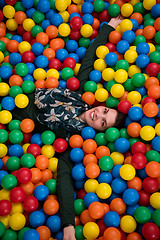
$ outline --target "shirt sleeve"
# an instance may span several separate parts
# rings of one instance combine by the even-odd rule
[[[76,91],[78,92],[82,94],[83,94],[83,91],[84,85],[89,79],[89,73],[94,69],[93,64],[94,66],[94,62],[97,58],[96,54],[96,50],[99,46],[104,45],[108,42],[108,37],[111,32],[115,30],[114,28],[109,25],[108,25],[104,23],[100,30],[98,35],[94,41],[89,47],[86,52],[84,58],[83,58],[81,66],[78,73],[77,77],[80,82],[80,86],[78,90]]]

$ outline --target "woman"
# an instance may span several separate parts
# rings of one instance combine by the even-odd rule
[[[96,50],[99,46],[107,43],[109,35],[123,19],[120,15],[116,18],[112,18],[108,24],[103,24],[97,37],[87,50],[83,60],[77,77],[81,83],[79,89],[75,92],[65,89],[56,88],[54,89],[36,89],[35,93],[28,94],[29,100],[29,105],[24,109],[17,108],[13,110],[13,117],[20,120],[27,118],[32,119],[35,123],[36,131],[44,131],[48,129],[53,130],[57,137],[64,137],[67,141],[72,134],[79,133],[84,127],[88,125],[92,127],[96,130],[103,131],[110,127],[114,127],[121,128],[124,124],[124,115],[116,110],[102,106],[95,107],[93,108],[82,100],[81,96],[83,93],[83,87],[86,81],[88,81],[89,74],[93,69],[94,61],[97,59],[96,54]],[[59,198],[61,223],[64,235],[63,240],[75,240],[74,224],[74,190],[71,172],[73,165],[69,157],[70,149],[68,148],[63,154],[59,154],[57,182],[58,200]]]

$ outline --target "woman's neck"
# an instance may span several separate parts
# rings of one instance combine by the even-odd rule
[[[85,122],[85,117],[83,112],[82,114],[77,117]]]

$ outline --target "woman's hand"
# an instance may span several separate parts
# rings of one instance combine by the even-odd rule
[[[108,25],[113,26],[111,27],[116,28],[121,22],[124,18],[120,13],[117,17],[113,18],[112,17],[110,21],[109,21]]]
[[[63,240],[76,240],[75,235],[75,231],[74,226],[71,225],[66,227],[63,229]]]

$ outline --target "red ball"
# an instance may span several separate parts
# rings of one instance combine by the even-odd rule
[[[13,5],[18,1],[16,0],[5,0],[5,3],[9,5]]]
[[[93,32],[91,36],[89,38],[90,40],[95,39],[98,35],[98,31],[94,28],[93,27]]]
[[[34,53],[30,51],[25,51],[22,55],[22,61],[23,63],[27,63],[28,62],[33,63],[35,59]]]
[[[0,123],[0,129],[2,129],[6,130],[6,128],[4,124]]]
[[[26,144],[24,143],[29,143],[31,139],[32,135],[31,133],[26,133],[22,132],[23,134],[23,143]]]
[[[109,52],[114,52],[116,50],[116,46],[112,43],[109,42],[105,44],[106,48],[107,46],[109,50]]]
[[[72,29],[69,36],[70,38],[71,39],[77,41],[81,38],[81,34],[79,30],[74,30]]]
[[[105,221],[101,219],[101,220],[98,221],[97,224],[99,227],[100,232],[99,233],[100,236],[103,236],[105,229],[106,231],[106,226],[104,222]]]
[[[38,209],[39,204],[38,200],[33,196],[29,196],[24,200],[23,205],[23,207],[26,212],[33,212]]]
[[[22,168],[18,170],[17,174],[17,178],[18,182],[23,184],[27,183],[31,180],[32,176],[32,173],[30,169],[26,168]]]
[[[41,154],[41,147],[37,144],[30,144],[27,149],[27,153],[28,153],[32,154],[35,158]]]
[[[99,15],[99,20],[102,22],[108,22],[110,19],[111,18],[109,14],[108,15],[108,10],[103,10]]]
[[[3,19],[3,13],[0,9],[0,23]]]
[[[79,80],[76,78],[72,77],[73,78],[69,78],[67,81],[67,88],[71,90],[71,91],[75,91],[79,88],[80,84]]]
[[[11,212],[12,206],[11,202],[8,200],[2,199],[4,200],[0,200],[0,216],[5,216],[9,214]]]
[[[53,68],[57,70],[58,71],[62,69],[62,64],[59,59],[53,58],[55,59],[51,59],[49,62],[49,66],[48,64],[49,68],[49,69]]]
[[[148,177],[144,179],[142,184],[144,191],[148,192],[149,193],[153,193],[157,191],[158,191],[159,187],[159,183],[157,179],[156,178]]]
[[[123,100],[119,102],[118,106],[118,110],[123,113],[126,114],[127,114],[129,110],[132,106],[132,104],[127,100]]]
[[[10,192],[10,200],[14,203],[19,203],[23,202],[26,196],[24,189],[20,187],[17,187],[13,188]]]
[[[74,59],[70,57],[69,57],[65,59],[63,63],[63,66],[64,68],[67,67],[71,68],[73,71],[76,65],[76,63],[75,59]]]
[[[144,156],[147,152],[147,148],[145,144],[141,142],[137,142],[133,144],[131,148],[132,154],[139,153],[143,154]]]
[[[150,102],[156,103],[156,100],[152,97],[146,97],[142,100],[141,105],[142,103],[142,107],[144,107],[144,105]]]
[[[72,18],[70,22],[70,25],[72,29],[77,30],[78,30],[82,27],[83,23],[82,19],[80,17],[76,16]]]
[[[22,37],[24,42],[25,41],[26,41],[30,43],[33,39],[33,35],[32,37],[31,32],[25,32]]]
[[[147,160],[145,156],[143,154],[139,153],[135,153],[132,157],[131,162],[132,166],[136,169],[142,169],[146,166],[147,162]]]
[[[142,232],[143,235],[146,240],[158,240],[160,236],[160,232],[159,227],[155,224],[151,222],[147,222],[149,223],[146,223],[143,225]]]
[[[62,153],[63,152],[67,149],[67,142],[62,138],[58,138],[54,141],[53,146],[56,152]]]
[[[83,189],[82,189],[78,191],[77,194],[77,198],[80,199],[84,199],[84,195],[85,196],[87,192]]]
[[[147,74],[150,76],[155,76],[156,77],[160,71],[160,66],[156,63],[152,63],[148,64],[148,65],[146,69]]]
[[[22,24],[18,25],[17,29],[17,33],[21,36],[23,36],[23,35],[26,31],[24,29]]]
[[[138,204],[141,206],[149,206],[150,204],[150,194],[142,190],[138,192],[139,194],[139,199]]]

